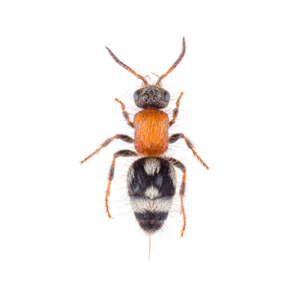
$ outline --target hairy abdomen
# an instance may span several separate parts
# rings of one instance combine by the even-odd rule
[[[146,157],[135,161],[129,169],[127,181],[128,187],[128,193],[130,197],[130,202],[136,218],[142,230],[149,235],[158,231],[163,225],[168,216],[169,211],[171,209],[176,188],[176,174],[173,166],[166,160],[159,157]]]

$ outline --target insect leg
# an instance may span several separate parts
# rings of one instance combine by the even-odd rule
[[[192,143],[184,134],[180,133],[179,134],[175,134],[169,137],[169,143],[175,143],[179,138],[183,138],[185,141],[187,145],[192,151],[195,157],[202,163],[204,167],[208,170],[209,168],[200,157],[196,152]]]
[[[173,117],[169,124],[169,126],[172,126],[175,122],[177,118],[179,111],[179,107],[181,98],[183,94],[183,93],[182,91],[176,103],[176,107],[173,111]]]
[[[180,194],[181,201],[181,205],[180,214],[184,215],[183,216],[183,225],[181,233],[181,237],[183,237],[185,231],[186,223],[186,217],[184,207],[183,199],[185,194],[186,178],[186,167],[179,161],[173,158],[169,158],[170,163],[174,166],[180,169],[183,173],[182,182],[179,194]]]
[[[127,122],[127,124],[133,128],[134,128],[134,126],[132,122],[130,121],[128,112],[125,110],[125,106],[121,101],[116,98],[115,101],[119,102],[121,105],[122,110],[123,114],[124,117]]]
[[[136,157],[137,155],[138,154],[134,152],[129,150],[123,150],[116,152],[114,155],[114,157],[110,168],[108,180],[109,180],[108,187],[106,191],[105,202],[106,211],[108,215],[109,218],[112,218],[109,211],[108,200],[109,195],[110,197],[110,191],[111,183],[114,177],[115,163],[117,157]]]
[[[135,141],[132,138],[126,135],[118,134],[119,135],[115,135],[115,136],[108,139],[103,143],[100,146],[100,147],[87,157],[83,160],[82,159],[81,164],[83,163],[95,155],[99,153],[101,149],[107,146],[111,142],[115,139],[121,139],[121,140],[129,143],[133,143]]]

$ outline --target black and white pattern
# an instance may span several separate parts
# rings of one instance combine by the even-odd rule
[[[146,157],[138,160],[133,163],[128,172],[127,181],[131,205],[134,211],[137,220],[141,228],[148,234],[152,234],[159,230],[163,225],[168,216],[169,211],[171,209],[176,188],[176,174],[173,166],[165,159],[158,157]]]

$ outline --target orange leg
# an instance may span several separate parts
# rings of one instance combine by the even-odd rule
[[[91,154],[83,160],[82,159],[81,164],[83,163],[92,157],[100,152],[100,150],[108,145],[115,139],[121,139],[121,140],[129,143],[133,143],[134,140],[130,137],[126,135],[118,134],[120,135],[116,135],[113,137],[108,139],[103,143],[101,145],[98,149]]]
[[[173,111],[173,117],[169,124],[169,126],[172,126],[175,122],[177,118],[179,112],[179,108],[181,97],[182,97],[184,93],[182,91],[176,103],[176,107]]]
[[[180,212],[183,216],[183,226],[181,234],[181,237],[183,237],[185,231],[186,223],[186,217],[185,213],[183,200],[185,192],[185,188],[186,174],[186,170],[182,171],[184,172],[183,174],[182,183],[180,191],[181,203],[181,210]]]
[[[113,218],[112,217],[109,211],[108,200],[109,195],[110,197],[110,193],[111,181],[109,181],[108,187],[106,191],[105,201],[106,213],[107,213],[109,218]]]
[[[108,200],[109,195],[110,197],[110,191],[111,183],[114,177],[115,163],[117,157],[133,157],[137,156],[137,153],[134,152],[129,150],[122,150],[115,153],[114,156],[112,164],[110,168],[108,180],[109,180],[108,187],[106,191],[105,202],[106,211],[108,215],[109,218],[112,218],[109,211]]]
[[[123,114],[124,117],[127,122],[128,125],[132,127],[134,127],[134,124],[130,121],[128,112],[125,110],[125,106],[121,101],[116,98],[115,101],[119,102],[121,105],[122,110]]]
[[[170,163],[181,170],[183,173],[182,181],[180,190],[179,194],[181,199],[181,203],[180,214],[184,215],[183,216],[183,225],[181,233],[181,237],[183,237],[185,231],[186,225],[186,218],[184,206],[183,199],[185,195],[186,177],[186,168],[182,163],[177,160],[173,158],[170,158]]]
[[[183,138],[185,141],[187,145],[192,151],[195,157],[201,162],[204,167],[208,170],[209,168],[200,157],[196,152],[192,143],[184,134],[175,134],[169,137],[169,143],[175,143],[179,138]]]
[[[183,198],[181,198],[181,214],[183,214],[183,224],[182,231],[180,237],[183,237],[185,231],[186,225],[186,219],[184,207],[183,200]]]

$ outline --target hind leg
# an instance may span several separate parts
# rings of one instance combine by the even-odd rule
[[[186,225],[186,218],[184,206],[183,199],[185,195],[186,177],[186,167],[179,161],[173,158],[170,158],[170,161],[172,165],[180,169],[183,173],[182,181],[180,190],[179,194],[180,194],[181,201],[181,205],[180,214],[184,215],[183,216],[183,225],[181,233],[181,237],[183,237],[185,231]]]
[[[137,155],[138,154],[130,150],[122,150],[117,152],[114,155],[114,157],[110,168],[108,180],[109,180],[108,187],[106,191],[105,202],[106,211],[108,215],[109,218],[112,218],[109,211],[108,200],[109,195],[110,197],[110,191],[111,183],[114,177],[115,164],[116,158],[121,157],[136,157]]]

